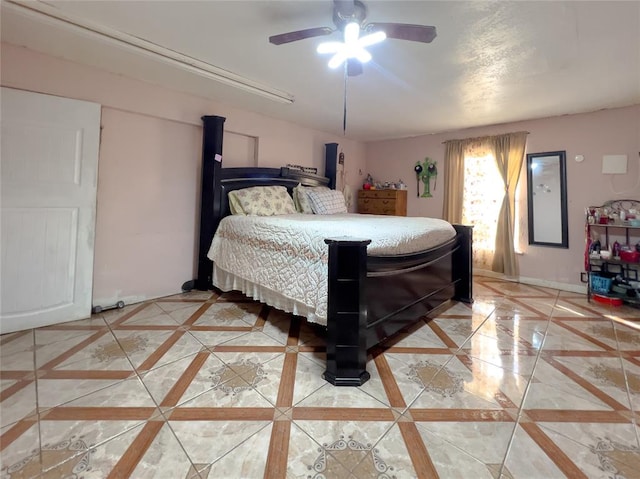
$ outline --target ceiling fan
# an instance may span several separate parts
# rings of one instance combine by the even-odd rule
[[[364,4],[359,0],[334,0],[333,15],[333,22],[336,28],[326,27],[318,27],[274,35],[269,37],[270,43],[278,45],[315,37],[326,36],[338,31],[342,32],[344,36],[344,42],[329,42],[322,44],[318,47],[318,53],[335,53],[328,65],[334,68],[345,62],[348,76],[356,76],[363,72],[362,64],[372,57],[364,48],[387,38],[429,43],[433,41],[436,36],[436,28],[432,26],[397,23],[382,23],[378,22],[364,23],[367,15],[367,10]],[[359,36],[362,32],[366,36]]]

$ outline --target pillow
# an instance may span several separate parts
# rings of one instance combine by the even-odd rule
[[[238,190],[230,191],[228,195],[230,211],[232,215],[246,215],[243,209],[237,196]]]
[[[314,214],[311,204],[308,198],[308,192],[316,190],[324,190],[329,191],[331,190],[327,187],[322,186],[318,187],[305,187],[300,184],[293,189],[293,197],[294,203],[298,212],[308,214]]]
[[[347,213],[347,210],[344,197],[342,192],[336,190],[312,189],[307,194],[314,213],[322,215],[342,213]]]
[[[233,214],[238,214],[262,216],[268,216],[297,213],[292,199],[285,186],[263,186],[261,187],[252,187],[234,191],[229,193],[230,201],[230,207]],[[233,213],[235,209],[238,213]]]

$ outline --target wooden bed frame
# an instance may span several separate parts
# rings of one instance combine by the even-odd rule
[[[327,330],[327,368],[323,377],[336,386],[360,386],[371,377],[366,370],[367,350],[438,308],[452,299],[472,303],[472,269],[471,254],[472,230],[470,226],[454,225],[457,236],[439,247],[413,254],[392,256],[368,256],[366,249],[370,240],[354,238],[329,238],[325,240],[329,248]],[[222,218],[230,214],[227,194],[231,191],[252,186],[285,185],[290,191],[299,183],[309,186],[327,185],[331,182],[330,178],[304,173],[286,168],[222,168],[222,142],[224,118],[215,116],[204,116],[202,194],[198,274],[197,279],[184,283],[183,289],[208,290],[212,288],[212,262],[206,257],[214,234]]]

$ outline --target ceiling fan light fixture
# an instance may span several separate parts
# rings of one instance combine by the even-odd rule
[[[331,59],[328,63],[329,68],[334,69],[338,68],[341,65],[346,61],[348,57],[343,53],[345,52],[337,52]]]
[[[319,44],[316,50],[319,54],[337,53],[343,48],[344,44],[340,42],[324,42]]]
[[[269,36],[269,42],[276,45],[284,44],[306,39],[330,35],[339,31],[343,37],[341,42],[329,42],[320,44],[317,48],[318,54],[333,54],[328,66],[336,68],[346,61],[347,65],[345,71],[347,76],[357,76],[364,72],[361,64],[371,60],[371,54],[367,52],[366,48],[388,39],[403,40],[424,43],[431,43],[437,36],[436,27],[432,26],[391,22],[366,22],[367,14],[367,9],[362,0],[333,0],[333,22],[336,28],[328,27],[317,27]],[[9,0],[13,2],[25,0]]]
[[[328,64],[329,68],[336,69],[348,59],[354,58],[362,63],[366,63],[372,59],[371,54],[363,47],[372,45],[383,41],[386,37],[385,32],[379,31],[359,38],[360,32],[360,25],[354,21],[346,25],[344,29],[344,42],[324,42],[319,44],[316,51],[320,54],[335,53]]]
[[[344,29],[344,44],[352,44],[358,42],[360,31],[360,25],[355,22],[351,22],[346,25]]]

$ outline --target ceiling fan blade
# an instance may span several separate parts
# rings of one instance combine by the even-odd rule
[[[328,27],[318,27],[275,35],[269,37],[269,42],[276,45],[279,45],[309,38],[328,35],[334,32],[334,30]]]
[[[437,36],[436,27],[430,26],[395,23],[382,23],[377,22],[367,24],[364,28],[365,32],[385,31],[387,38],[388,38],[428,43],[432,42]]]
[[[354,58],[349,58],[347,61],[347,72],[348,76],[357,76],[363,73],[363,66],[361,62]]]

